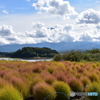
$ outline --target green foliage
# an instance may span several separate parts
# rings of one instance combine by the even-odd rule
[[[0,51],[0,56],[3,57],[10,57],[12,54],[13,53],[1,52]]]
[[[86,50],[87,53],[93,53],[91,54],[100,53],[100,49],[96,48],[91,49],[93,50]]]
[[[43,48],[33,47],[25,47],[21,49],[20,49],[13,53],[11,57],[14,58],[24,58],[37,57],[52,57],[59,52],[55,51],[57,50],[52,50],[52,49],[44,47]]]
[[[68,100],[70,96],[70,88],[68,84],[61,81],[55,81],[53,84],[54,89],[56,90],[57,94],[56,100]]]
[[[77,62],[85,60],[83,61],[100,61],[100,49],[95,48],[91,50],[85,50],[87,51],[83,52],[80,50],[77,51],[73,50],[67,52],[63,54],[61,55],[63,56],[59,55],[55,55],[54,58],[55,61],[62,61],[60,60],[69,61],[77,61]]]
[[[7,85],[1,88],[0,89],[0,100],[23,100],[23,98],[21,94],[17,89],[10,85]]]
[[[72,50],[72,51],[66,53],[65,57],[64,55],[63,58],[64,60],[77,61],[78,61],[82,60],[83,56],[83,55],[82,51],[76,51]]]
[[[62,58],[61,54],[56,54],[53,59],[55,61],[61,61],[62,59]]]
[[[55,91],[53,87],[45,83],[40,83],[34,86],[34,98],[35,98],[35,100],[55,100],[56,97],[56,94],[52,94],[52,93],[55,93]],[[51,95],[50,95],[51,94]]]

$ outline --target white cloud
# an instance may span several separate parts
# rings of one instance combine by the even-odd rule
[[[100,29],[100,23],[95,27],[98,29]]]
[[[7,36],[11,34],[15,34],[14,33],[12,26],[4,25],[2,26],[0,26],[0,36]]]
[[[40,22],[38,22],[32,25],[34,32],[33,30],[34,36],[34,37],[38,38],[42,38],[47,36],[47,29],[48,28],[44,27],[44,24]]]
[[[63,29],[67,32],[68,32],[73,29],[73,26],[69,24],[66,24]]]
[[[74,8],[75,7],[72,7],[68,1],[58,0],[38,0],[38,2],[37,3],[33,3],[33,7],[35,7],[35,9],[45,12],[46,12],[52,15],[60,16],[65,19],[69,19],[69,15],[73,15],[77,14]]]
[[[9,13],[5,10],[2,10],[3,13],[7,14]]]
[[[86,30],[82,32],[76,32],[74,27],[75,26],[70,24],[60,25],[58,24],[48,28],[44,23],[39,22],[37,23],[32,24],[32,26],[33,30],[31,31],[19,32],[15,32],[13,31],[13,27],[11,26],[6,25],[0,26],[0,45],[15,43],[18,44],[32,44],[32,43],[34,44],[44,42],[55,42],[55,43],[64,41],[66,42],[81,41],[99,41],[100,39],[100,35],[98,30],[97,29],[93,30]]]
[[[54,28],[53,29],[49,28],[46,27],[45,24],[44,24],[40,22],[37,23],[34,23],[32,26],[33,30],[32,31],[18,32],[14,32],[12,26],[5,25],[1,26],[0,27],[0,40],[1,38],[0,43],[3,44],[8,44],[15,43],[20,44],[35,43],[39,43],[44,41],[47,42],[55,42],[68,41],[66,42],[70,41],[74,41],[74,39],[72,35],[69,35],[71,34],[67,32],[70,32],[71,28],[68,28],[67,30],[66,25],[62,26],[63,25],[58,25],[54,26]],[[67,25],[68,27],[72,25]]]
[[[11,43],[7,40],[5,40],[7,39],[0,36],[0,45],[10,44]]]
[[[78,41],[86,41],[84,42],[89,41],[89,42],[98,41],[100,38],[99,39],[100,36],[99,31],[95,29],[90,29],[92,30],[87,30],[81,33],[79,37]]]
[[[100,21],[100,11],[96,11],[92,9],[87,9],[89,10],[84,11],[79,14],[77,19],[76,20],[78,24],[98,24]]]
[[[37,30],[38,29],[42,28],[43,26],[44,28],[44,24],[40,22],[36,22],[38,23],[32,23],[32,27]]]

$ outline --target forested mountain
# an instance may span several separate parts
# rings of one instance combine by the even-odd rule
[[[16,51],[17,52],[12,53],[11,57],[14,58],[24,58],[37,57],[52,57],[56,54],[57,54],[59,53],[55,50],[53,50],[49,48],[45,47],[41,48],[37,47],[25,47],[23,48]]]

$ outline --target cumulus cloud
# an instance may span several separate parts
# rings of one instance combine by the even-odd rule
[[[35,9],[46,12],[52,15],[62,16],[64,19],[69,19],[69,15],[73,15],[77,14],[77,13],[74,8],[75,7],[72,7],[68,1],[60,0],[38,0],[38,2],[37,3],[33,3],[33,7],[35,7]]]
[[[7,36],[11,34],[14,34],[13,27],[12,26],[4,25],[2,26],[0,26],[0,36]]]
[[[42,29],[40,28],[44,27],[44,24],[40,22],[36,22],[38,23],[32,23],[32,27],[37,30],[38,29]]]
[[[16,44],[34,44],[44,42],[56,42],[54,43],[60,42],[64,42],[62,41],[66,42],[81,41],[98,41],[100,39],[100,35],[98,30],[94,29],[96,30],[87,30],[83,32],[77,33],[79,32],[75,32],[74,27],[74,26],[70,24],[60,25],[58,24],[54,26],[47,28],[46,25],[40,22],[36,23],[33,23],[32,26],[33,30],[31,31],[19,32],[15,32],[13,31],[13,27],[11,26],[6,25],[0,26],[0,45],[15,43]]]
[[[68,32],[73,29],[73,26],[69,24],[66,24],[63,29],[67,32]]]
[[[47,29],[48,28],[44,27],[44,24],[40,22],[36,23],[35,22],[32,26],[34,31],[32,32],[34,35],[34,37],[39,38],[41,38],[46,37],[48,32],[47,33]]]
[[[96,11],[92,9],[87,9],[89,10],[84,11],[79,14],[77,19],[76,20],[77,23],[80,24],[98,24],[100,21],[100,11]]]
[[[100,29],[100,23],[95,27],[98,29]]]
[[[0,36],[0,45],[10,44],[10,43],[7,39]]]

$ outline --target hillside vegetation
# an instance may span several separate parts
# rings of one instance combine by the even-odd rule
[[[76,62],[83,61],[100,61],[100,49],[96,48],[95,48],[91,50],[88,50],[84,51],[84,52],[80,50],[76,51],[75,50],[67,51],[67,52],[62,54],[60,53],[54,56],[54,60],[57,61],[78,61]]]
[[[47,61],[38,62],[34,62],[16,61],[7,61],[4,60],[0,61],[0,100],[69,100],[70,96],[70,91],[72,91],[79,92],[77,91],[84,92],[98,92],[99,96],[90,97],[86,97],[86,99],[79,99],[82,100],[100,100],[100,63],[86,62],[73,62],[67,61],[59,62],[51,61],[47,62]]]
[[[45,47],[41,48],[37,47],[23,47],[23,48],[11,53],[4,52],[0,52],[0,56],[2,57],[6,57],[17,58],[28,58],[41,57],[54,57],[55,54],[57,54],[59,53],[55,50],[53,50],[49,48]]]

